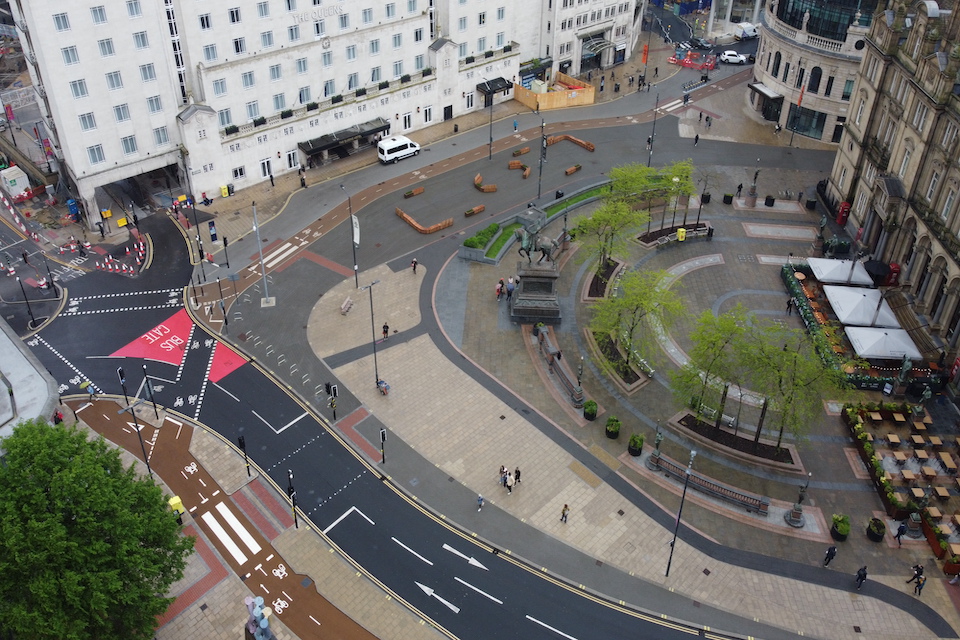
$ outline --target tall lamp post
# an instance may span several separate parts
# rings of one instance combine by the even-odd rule
[[[656,96],[656,100],[655,104],[653,124],[650,138],[649,151],[647,165],[648,169],[651,165],[654,145],[657,117],[659,105],[659,91]]]
[[[534,112],[541,120],[541,131],[540,150],[539,165],[538,188],[538,200],[542,197],[542,177],[543,165],[545,161],[546,152],[547,148],[545,130],[545,121],[539,111],[539,102],[537,102],[537,108]],[[566,232],[566,216],[565,218],[564,232]]]
[[[124,409],[121,412],[129,411],[134,420],[134,424],[139,440],[144,461],[151,479],[153,478],[152,471],[147,454],[146,453],[141,431],[134,409],[129,402],[125,379],[124,371],[122,367],[117,367],[117,374],[123,393],[125,401]]]
[[[380,377],[378,371],[376,344],[376,334],[374,318],[373,296],[372,294],[374,285],[378,284],[380,280],[375,280],[369,285],[362,287],[361,290],[369,290],[371,325],[374,364],[375,370],[375,385],[379,388]]]
[[[682,512],[689,483],[690,476],[692,472],[692,466],[696,455],[696,451],[691,451],[689,463],[685,473],[685,481],[680,504],[677,515],[673,537],[670,546],[670,552],[668,562],[666,569],[665,577],[669,577],[676,540],[681,519]]]
[[[356,240],[358,224],[352,213],[352,199],[350,194],[346,190],[344,185],[340,183],[340,187],[348,197],[348,208],[351,221],[351,243],[353,251],[353,257],[355,280],[355,285],[359,290],[358,271],[358,264],[356,254],[356,250],[357,244]]]
[[[292,512],[295,523],[295,528],[298,529],[297,504],[296,490],[293,485],[293,479],[294,475],[292,470],[288,469],[288,484],[287,493],[291,500]]]
[[[492,160],[493,130],[493,95],[490,89],[490,81],[484,77],[482,77],[486,85],[486,96],[489,100],[489,145],[488,160]]]

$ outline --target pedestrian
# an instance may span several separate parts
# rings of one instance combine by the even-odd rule
[[[477,501],[478,506],[478,510],[476,511],[480,512],[484,504],[484,499],[482,495],[483,494],[478,494]]]
[[[788,299],[786,305],[786,312],[789,317],[790,315],[791,317],[795,302],[793,298],[794,297],[788,297]]]
[[[55,425],[63,422],[63,413],[58,410],[54,412],[53,417],[53,422]]]
[[[863,584],[867,578],[867,566],[865,565],[857,571],[856,578],[857,590],[860,590]]]
[[[513,127],[515,132],[519,131],[518,130],[519,124],[517,120],[515,119],[513,122]]]
[[[836,557],[837,553],[837,547],[832,545],[827,549],[823,563],[824,568],[825,567],[829,566],[830,562]]]
[[[592,82],[592,71],[588,71],[587,77],[588,81],[588,82]]]
[[[742,192],[743,184],[741,183],[739,184],[738,184],[736,193],[737,197],[740,197]]]
[[[778,123],[775,127],[775,134],[777,134],[777,135],[781,132],[782,128],[782,125]]]
[[[611,71],[611,79],[612,81],[615,80],[615,72],[613,71]]]
[[[514,485],[515,481],[512,473],[508,472],[506,482],[506,486],[508,495],[512,495],[512,489]]]
[[[503,465],[501,465],[498,472],[498,478],[501,485],[503,481],[503,477],[506,472],[506,467]]]
[[[708,128],[712,127],[712,120],[713,122],[712,116],[707,116],[706,121]]]
[[[417,258],[413,258],[411,264],[412,270],[415,275],[417,271],[417,269],[418,262]]]
[[[655,78],[658,77],[658,67],[655,67],[654,72],[654,76]]]
[[[514,479],[516,484],[519,484],[521,481],[521,472],[519,468],[520,467],[516,467],[514,473]]]
[[[652,143],[652,136],[648,136],[646,145],[646,149],[649,150],[651,149]]]
[[[307,189],[305,178],[301,173],[300,178],[300,182],[301,188]]]
[[[387,340],[388,339],[389,331],[389,327],[387,322],[384,322],[383,326],[382,327],[383,340]]]
[[[910,579],[905,582],[910,583],[915,581],[922,577],[924,572],[924,568],[923,565],[918,563],[912,567],[913,575]]]
[[[600,83],[599,87],[599,91],[602,92],[604,91],[605,79],[606,78],[602,77]]]
[[[694,145],[697,146],[698,146],[699,140],[699,134],[696,134],[694,140]]]
[[[902,547],[902,543],[901,540],[903,536],[907,532],[907,527],[905,522],[901,522],[898,528],[896,533],[895,538],[898,543],[898,547]]]
[[[569,508],[567,504],[564,504],[564,505],[561,512],[560,522],[565,523],[567,523],[568,514],[569,512]]]
[[[797,201],[800,202],[802,201],[803,196],[803,192],[802,190],[798,192],[798,197]]]
[[[927,579],[925,576],[919,576],[914,592],[919,597],[921,593]]]
[[[514,278],[510,277],[506,285],[506,300],[509,302],[515,289]]]
[[[650,92],[653,86],[653,83],[645,85],[647,86],[647,92]]]
[[[503,286],[502,279],[496,286],[495,290],[496,292],[496,298],[498,302],[500,301],[503,291]]]
[[[78,245],[79,255],[82,259],[83,258],[87,256],[87,254],[82,243],[81,243],[79,244]]]
[[[271,174],[270,172],[269,177],[271,183],[271,187],[274,187],[275,185],[274,177],[272,173]]]
[[[507,468],[502,466],[500,481],[501,486],[506,487],[507,483],[507,476],[508,474],[506,469]]]
[[[699,114],[699,121],[702,122],[703,120],[703,114],[702,110]]]

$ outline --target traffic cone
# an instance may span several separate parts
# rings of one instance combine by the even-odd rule
[[[64,248],[61,244],[61,246],[59,246],[59,253],[62,255],[64,252]]]
[[[126,255],[130,255],[130,248],[128,245],[126,248]]]

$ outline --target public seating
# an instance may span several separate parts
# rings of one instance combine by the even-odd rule
[[[748,511],[752,511],[764,516],[768,515],[770,502],[768,497],[750,494],[691,472],[690,475],[689,486],[697,490],[743,507]],[[663,457],[655,452],[650,459],[651,464],[668,475],[683,479],[686,474],[686,467]]]
[[[431,234],[453,225],[453,218],[449,218],[429,227],[424,227],[418,223],[415,219],[410,216],[397,207],[395,210],[398,217],[400,217],[412,227],[420,233],[425,234]]]
[[[340,311],[341,315],[346,315],[351,309],[354,303],[352,299],[348,296],[340,306]]]
[[[485,193],[496,192],[498,187],[494,184],[483,185],[482,175],[478,173],[474,179],[474,185],[476,189],[480,191]]]

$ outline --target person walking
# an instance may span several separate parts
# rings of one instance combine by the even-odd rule
[[[703,111],[699,112],[699,121],[702,122],[703,120]]]
[[[910,583],[915,581],[922,577],[924,572],[924,568],[923,565],[918,563],[912,567],[913,575],[910,579],[905,582]]]
[[[803,196],[803,192],[802,190],[798,192],[798,197],[797,201],[800,202],[802,201]]]
[[[415,275],[417,271],[418,261],[416,257],[415,256],[412,260],[411,265],[413,273]]]
[[[268,175],[271,183],[271,187],[274,187],[275,185],[274,177],[272,173]]]
[[[515,289],[514,279],[510,276],[506,285],[506,300],[509,302]]]
[[[694,140],[694,144],[695,148],[698,144],[699,142],[699,134],[696,134]]]
[[[862,585],[867,578],[867,566],[865,565],[857,571],[856,577],[857,591],[861,590]]]
[[[898,543],[898,547],[902,547],[901,538],[905,535],[907,530],[907,526],[905,522],[901,522],[898,528],[896,533],[895,538]]]
[[[655,67],[654,72],[654,76],[655,78],[658,77],[658,67]]]
[[[478,494],[477,501],[478,507],[477,511],[480,512],[484,504],[484,498],[482,494]]]
[[[515,132],[519,131],[518,130],[519,124],[517,120],[515,119],[513,122],[513,127]]]
[[[652,136],[648,136],[646,143],[646,149],[649,150],[651,149],[652,143]]]
[[[496,286],[495,290],[496,292],[496,298],[498,302],[499,302],[503,293],[503,281],[501,280]]]
[[[737,187],[736,196],[739,197],[741,196],[743,185],[741,182]]]
[[[389,327],[386,321],[383,325],[382,328],[383,340],[387,340],[389,335]]]
[[[827,549],[823,563],[824,568],[825,567],[829,566],[830,562],[836,557],[837,553],[837,547],[832,545]]]
[[[506,472],[506,467],[503,465],[501,465],[498,474],[498,480],[499,484],[503,485]]]
[[[513,474],[508,472],[506,480],[506,486],[508,495],[512,495],[512,489],[515,483]]]
[[[918,597],[920,596],[923,588],[927,579],[925,576],[919,576],[917,583],[915,587],[914,592]]]
[[[795,303],[793,298],[789,296],[786,305],[786,312],[789,317],[790,315],[791,317],[794,306]]]
[[[520,467],[516,467],[514,473],[515,484],[519,484],[521,481],[521,472],[519,468]]]
[[[567,523],[568,514],[570,509],[569,510],[569,505],[565,504],[564,505],[561,512],[560,522],[565,523]]]
[[[301,173],[300,178],[300,182],[301,188],[307,189],[305,178]]]

